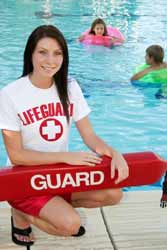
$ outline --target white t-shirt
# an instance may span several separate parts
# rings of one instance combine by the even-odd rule
[[[55,85],[54,83],[49,89],[43,89],[35,87],[30,81],[28,76],[19,79],[3,88],[0,92],[0,129],[5,129],[13,131],[21,131],[23,144],[24,148],[29,149],[46,152],[53,152],[68,151],[68,139],[70,127],[72,119],[76,122],[89,114],[90,110],[87,103],[77,82],[73,79],[69,79],[68,84],[68,91],[70,103],[69,107],[70,121],[68,125]]]

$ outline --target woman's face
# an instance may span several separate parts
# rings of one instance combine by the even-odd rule
[[[103,35],[104,33],[104,25],[102,24],[96,24],[94,28],[95,35]]]
[[[63,53],[61,48],[59,44],[56,40],[52,38],[47,37],[40,40],[39,40],[34,51],[32,55],[33,73],[34,75],[35,73],[38,77],[51,78],[59,71],[62,65],[63,61]]]

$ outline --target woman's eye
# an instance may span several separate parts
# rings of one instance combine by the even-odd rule
[[[41,50],[41,51],[38,52],[41,54],[46,54],[46,52]]]
[[[62,55],[62,54],[61,50],[60,52],[55,52],[55,55],[58,56]]]

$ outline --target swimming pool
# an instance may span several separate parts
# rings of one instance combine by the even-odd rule
[[[153,87],[147,88],[141,88],[131,85],[129,79],[135,66],[144,62],[144,52],[147,47],[152,44],[159,44],[166,49],[167,9],[167,5],[166,0],[154,0],[154,5],[150,2],[146,0],[131,1],[111,0],[69,0],[71,1],[61,0],[50,1],[48,0],[0,0],[0,28],[1,32],[0,47],[0,88],[10,82],[14,80],[21,75],[23,50],[29,33],[37,26],[43,24],[51,24],[55,25],[62,30],[68,42],[70,55],[70,74],[78,80],[84,92],[84,94],[92,110],[90,117],[96,131],[104,140],[122,152],[149,151],[157,152],[166,159],[166,150],[167,140],[166,133],[167,115],[166,111],[167,101],[155,99],[154,95],[158,89]],[[98,16],[103,17],[107,24],[111,24],[119,28],[126,38],[126,43],[122,46],[111,49],[103,47],[93,46],[84,46],[76,41],[77,37],[90,25],[93,19]],[[82,150],[86,149],[74,127],[72,127],[70,149],[74,151]],[[0,166],[4,165],[6,156],[2,138],[0,138]]]

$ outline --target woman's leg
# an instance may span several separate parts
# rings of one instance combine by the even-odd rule
[[[13,209],[14,225],[19,228],[26,228],[29,224],[33,224],[37,227],[43,231],[53,235],[70,236],[77,233],[81,224],[81,220],[80,217],[73,207],[77,207],[94,208],[104,206],[113,205],[119,203],[123,195],[122,190],[120,189],[107,189],[103,190],[99,190],[82,192],[73,193],[71,198],[71,202],[72,206],[68,203],[62,198],[58,196],[54,197],[46,203],[46,204],[40,211],[39,218],[24,213],[19,210]],[[29,237],[25,236],[16,235],[18,240],[25,241],[30,241],[34,239],[34,237],[31,233]]]
[[[94,208],[98,207],[114,205],[120,202],[121,198],[123,197],[123,193],[121,189],[105,189],[103,190],[98,190],[82,192],[73,193],[72,196],[72,204],[75,208],[76,207]]]
[[[77,234],[81,224],[81,220],[79,215],[71,205],[62,198],[60,196],[56,196],[49,200],[41,210],[40,209],[39,217],[35,217],[24,213],[19,210],[13,209],[14,225],[16,227],[20,228],[20,225],[24,228],[32,224],[39,228],[41,230],[49,234],[63,236],[70,236],[74,234]],[[29,237],[25,236],[17,235],[15,235],[18,240],[25,241],[31,241],[35,238],[34,237],[32,233]]]
[[[79,215],[72,205],[65,201],[62,197],[58,196],[53,198],[41,209],[39,216],[41,220],[42,220],[49,225],[48,230],[46,227],[45,230],[49,233],[55,235],[66,236],[70,236],[77,233],[81,225],[81,220]]]

